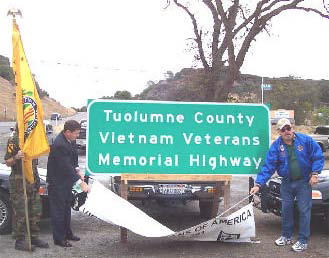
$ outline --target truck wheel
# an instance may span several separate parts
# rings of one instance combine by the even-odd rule
[[[0,234],[7,234],[11,232],[12,226],[12,211],[9,200],[9,194],[2,191],[0,191]]]
[[[211,200],[199,200],[200,217],[203,218],[208,219],[212,218],[212,213],[213,201]]]
[[[253,188],[255,183],[253,178],[251,177],[249,177],[249,184],[248,195],[250,192],[251,188]],[[250,204],[253,200],[253,196],[250,196],[249,198],[249,202]]]

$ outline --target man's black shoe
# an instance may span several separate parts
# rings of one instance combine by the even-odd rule
[[[68,237],[67,236],[67,240],[76,241],[80,241],[80,237],[73,235]]]
[[[38,238],[35,238],[31,240],[32,245],[33,245],[40,248],[49,248],[49,244],[46,242]]]
[[[19,239],[21,240],[16,240],[15,245],[15,249],[18,250],[25,251],[33,251],[31,252],[35,251],[35,248],[32,244],[31,246],[31,250],[29,248],[29,247],[28,243],[24,240],[23,240]]]
[[[72,247],[72,245],[66,240],[59,240],[61,241],[56,240],[55,239],[54,244],[62,247]]]

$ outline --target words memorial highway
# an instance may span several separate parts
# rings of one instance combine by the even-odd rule
[[[256,173],[262,163],[269,144],[269,128],[268,109],[262,105],[256,105],[197,103],[163,102],[129,102],[101,101],[97,100],[89,104],[88,109],[87,162],[87,168],[93,173],[120,173],[205,174],[209,173],[222,174],[251,174]]]

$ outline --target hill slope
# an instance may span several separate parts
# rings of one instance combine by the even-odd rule
[[[15,102],[15,98],[14,94],[15,90],[14,86],[8,81],[1,77],[0,78],[0,91],[1,95],[0,108],[0,120],[16,120]],[[61,105],[60,103],[53,99],[48,97],[44,97],[40,100],[42,100],[43,107],[45,115],[45,119],[49,119],[51,113],[56,112],[60,113],[64,116],[69,116],[75,114],[75,110],[71,108],[67,108]]]
[[[287,77],[274,78],[264,77],[263,79],[266,84],[272,84],[272,89],[263,92],[263,101],[270,103],[272,110],[279,109],[295,110],[295,118],[296,124],[308,124],[311,122],[317,124],[329,124],[329,80],[319,80],[303,79],[289,76]],[[185,68],[178,72],[174,76],[173,74],[165,80],[150,84],[137,98],[143,100],[181,101],[207,102],[205,91],[205,79],[203,69]],[[261,92],[261,87],[262,77],[255,75],[245,74],[241,74],[235,82],[228,97],[228,102],[241,103],[261,103],[262,99]],[[316,114],[323,114],[320,120]],[[224,79],[226,75],[221,75]]]

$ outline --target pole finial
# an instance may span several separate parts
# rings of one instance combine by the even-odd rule
[[[7,13],[7,16],[12,15],[14,21],[15,19],[16,21],[16,17],[17,15],[21,17],[22,17],[22,13],[21,13],[20,9],[15,8],[11,8]]]

